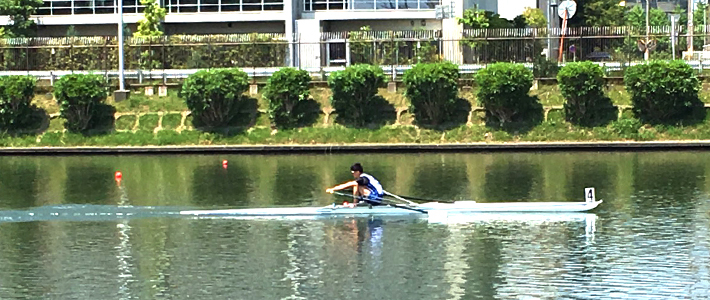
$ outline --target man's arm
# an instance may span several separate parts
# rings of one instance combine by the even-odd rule
[[[328,189],[325,191],[332,194],[335,191],[357,186],[359,184],[355,181],[350,181],[336,186]]]

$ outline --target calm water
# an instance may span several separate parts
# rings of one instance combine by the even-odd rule
[[[0,299],[707,299],[710,292],[710,152],[655,152],[651,153],[593,153],[405,154],[254,156],[238,155],[178,156],[0,157]],[[591,214],[538,215],[534,214],[499,215],[489,214],[439,222],[424,218],[350,218],[315,220],[236,220],[223,218],[197,219],[176,216],[182,209],[326,205],[343,199],[324,193],[325,188],[352,178],[347,167],[357,160],[393,193],[437,199],[493,201],[582,201],[584,187],[593,186],[604,203]],[[121,185],[114,182],[114,171],[123,172]],[[227,169],[222,169],[222,159],[230,161]]]

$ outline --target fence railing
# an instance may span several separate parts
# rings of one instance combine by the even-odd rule
[[[357,62],[391,66],[407,66],[422,62],[446,60],[462,65],[484,65],[495,62],[539,63],[549,61],[562,63],[572,61],[587,60],[625,65],[643,60],[643,52],[639,50],[638,41],[646,38],[645,28],[617,27],[597,27],[593,28],[571,28],[565,31],[558,29],[489,29],[465,30],[457,35],[445,34],[440,30],[326,32],[316,39],[280,34],[187,35],[147,38],[126,38],[125,43],[124,69],[150,72],[154,71],[233,67],[250,68],[275,68],[289,66],[311,69],[346,66]],[[108,72],[118,69],[118,45],[116,37],[69,37],[65,38],[28,38],[0,40],[0,71],[81,71],[90,70]],[[675,36],[670,27],[653,27],[649,33],[650,38],[657,41],[656,46],[650,53],[651,59],[685,58],[689,60],[704,60],[710,56],[688,52],[687,42],[689,37],[686,27],[679,27]],[[710,26],[694,28],[693,41],[695,51],[701,51],[706,44],[710,44]],[[672,52],[671,39],[672,34],[676,52]]]

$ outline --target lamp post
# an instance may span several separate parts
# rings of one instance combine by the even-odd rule
[[[124,28],[123,17],[123,9],[122,0],[116,0],[117,2],[119,20],[118,23],[118,63],[119,89],[114,92],[114,101],[118,102],[124,100],[129,96],[129,92],[125,90],[124,75],[124,48],[123,50],[124,43],[123,26]]]

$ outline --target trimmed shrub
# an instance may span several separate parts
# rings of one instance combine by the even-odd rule
[[[239,111],[246,103],[248,98],[245,94],[249,86],[249,79],[247,74],[241,70],[236,69],[221,69],[205,70],[199,71],[191,75],[184,81],[180,93],[180,97],[184,99],[193,116],[193,123],[196,128],[202,127],[213,128],[223,128],[229,126]]]
[[[361,126],[374,122],[378,117],[377,106],[381,103],[382,99],[378,94],[378,88],[385,86],[386,78],[381,68],[376,66],[364,64],[359,64],[348,67],[344,70],[335,72],[328,78],[328,84],[332,92],[331,103],[337,114],[337,119],[339,122]]]
[[[526,122],[530,123],[541,119],[542,107],[537,98],[529,95],[529,91],[532,86],[533,75],[531,71],[521,64],[503,63],[496,63],[490,65],[476,73],[475,79],[479,89],[477,96],[478,101],[485,107],[487,123],[490,125],[497,125],[505,127],[514,123],[522,124]]]
[[[405,96],[410,100],[412,110],[418,123],[423,124],[427,124],[438,125],[446,121],[454,110],[458,94],[458,80],[460,76],[458,67],[452,63],[448,62],[436,63],[418,64],[404,73],[403,81],[406,86]]]
[[[104,84],[104,78],[100,75],[71,74],[63,76],[55,83],[54,90],[54,95],[58,102],[60,109],[60,115],[67,121],[63,124],[69,132],[82,133],[86,132],[103,123],[100,119],[108,110],[104,111],[100,106],[107,98],[107,90]]]
[[[642,122],[654,124],[675,123],[684,120],[703,120],[705,112],[702,103],[699,98],[700,82],[689,65],[682,61],[652,61],[647,63],[629,67],[624,76],[625,87],[631,95],[634,113]]]
[[[309,92],[309,85],[311,78],[307,71],[293,68],[282,68],[276,72],[269,78],[263,94],[264,99],[268,102],[268,110],[270,119],[276,127],[283,128],[293,128],[303,123],[308,115],[306,104],[308,103]]]
[[[559,88],[566,101],[564,105],[566,120],[571,123],[584,126],[591,126],[605,123],[610,121],[610,112],[613,117],[614,109],[611,99],[605,95],[604,90],[605,83],[603,70],[600,66],[591,62],[578,62],[576,63],[569,63],[561,69],[557,76]]]
[[[0,131],[10,131],[22,128],[28,125],[33,113],[31,103],[33,97],[36,84],[36,79],[31,76],[4,76],[0,78]]]

